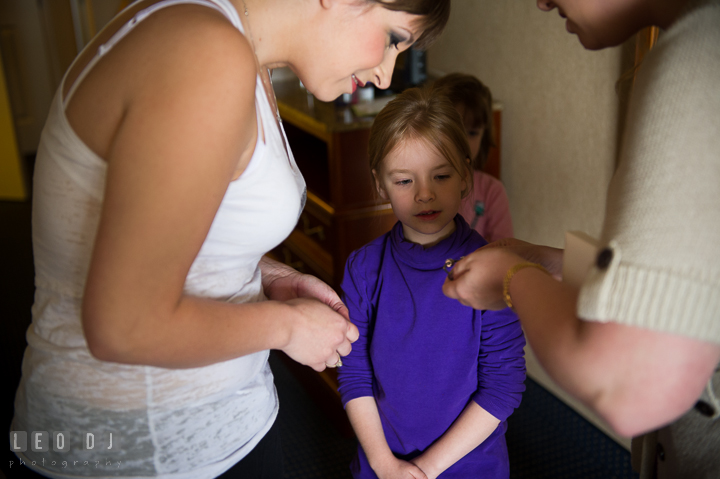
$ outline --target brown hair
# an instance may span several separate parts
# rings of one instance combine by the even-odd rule
[[[400,11],[420,16],[418,26],[423,32],[413,45],[417,49],[425,49],[432,45],[440,35],[444,29],[449,18],[450,10],[450,0],[368,0],[371,2],[379,4],[385,8],[392,11]]]
[[[422,139],[437,150],[453,167],[466,183],[466,188],[461,192],[464,198],[472,189],[472,169],[468,160],[470,156],[470,149],[460,114],[450,100],[446,96],[439,94],[432,86],[424,88],[411,88],[400,94],[383,108],[374,121],[370,131],[369,146],[368,150],[371,170],[379,170],[383,159],[400,143],[409,139]]]
[[[447,96],[454,105],[460,105],[465,107],[463,121],[477,128],[483,128],[483,135],[477,157],[473,159],[475,169],[481,170],[487,161],[489,149],[495,145],[493,135],[492,95],[488,87],[475,77],[471,75],[459,73],[451,73],[437,80],[433,85]]]

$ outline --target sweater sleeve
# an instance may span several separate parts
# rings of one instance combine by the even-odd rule
[[[584,319],[606,322],[610,321],[720,344],[720,212],[720,89],[718,85],[720,72],[720,4],[714,3],[694,11],[676,22],[661,38],[645,59],[636,79],[628,113],[618,169],[611,182],[608,192],[605,220],[601,239],[604,249],[583,283],[578,302],[578,315]]]
[[[369,344],[372,332],[372,305],[367,296],[367,283],[363,274],[363,266],[366,264],[364,250],[359,250],[351,254],[347,261],[342,284],[342,297],[349,311],[350,321],[358,327],[359,337],[352,345],[352,350],[350,354],[343,358],[343,364],[338,370],[339,391],[343,406],[353,399],[366,396],[374,396],[372,387],[373,375],[369,354]]]
[[[524,382],[526,369],[524,354],[525,338],[518,318],[510,308],[497,311],[483,311],[483,326],[481,347],[478,359],[478,389],[472,399],[484,409],[501,421],[506,420],[519,405],[525,388]]]

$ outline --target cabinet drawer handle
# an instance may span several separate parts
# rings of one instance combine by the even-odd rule
[[[293,268],[298,271],[303,272],[305,268],[304,262],[299,260],[297,261],[292,261],[292,252],[286,247],[282,249],[284,260],[284,264]]]
[[[314,227],[310,227],[310,220],[309,216],[305,213],[301,214],[301,219],[303,223],[303,233],[308,236],[317,235],[320,240],[324,241],[325,239],[324,225],[319,225]]]

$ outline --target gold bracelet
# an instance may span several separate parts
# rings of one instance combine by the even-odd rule
[[[513,266],[507,271],[503,284],[503,298],[508,307],[512,308],[513,306],[511,297],[509,291],[509,287],[511,280],[516,273],[521,270],[529,267],[536,268],[544,272],[549,275],[549,273],[542,265],[535,263],[528,262],[524,263],[519,263]]]

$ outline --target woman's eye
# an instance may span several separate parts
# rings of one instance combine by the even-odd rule
[[[390,35],[390,41],[389,46],[393,46],[397,49],[399,49],[399,43],[402,43],[404,40],[399,37],[396,34],[392,33]]]

